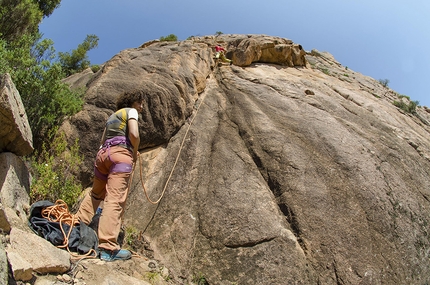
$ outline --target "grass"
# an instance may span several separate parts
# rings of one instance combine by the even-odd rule
[[[202,273],[199,273],[193,277],[192,282],[193,282],[198,285],[209,285],[209,284],[206,279]]]
[[[125,234],[124,239],[125,243],[129,246],[132,246],[134,241],[138,238],[139,234],[139,232],[135,227],[131,226],[127,226],[125,230]]]
[[[160,274],[157,272],[146,272],[145,274],[145,278],[146,278],[150,281],[155,281],[158,277]]]
[[[330,71],[326,68],[319,68],[319,70],[321,70],[324,74],[329,75],[330,75]]]

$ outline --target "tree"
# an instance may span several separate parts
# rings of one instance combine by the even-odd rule
[[[83,91],[71,91],[67,85],[61,81],[64,77],[64,73],[59,62],[51,62],[54,51],[51,40],[37,40],[41,38],[40,34],[35,35],[25,35],[11,43],[7,43],[5,40],[0,39],[0,73],[9,73],[20,95],[25,108],[32,132],[39,135],[34,137],[34,146],[36,149],[41,145],[41,141],[46,133],[52,128],[61,123],[64,117],[72,115],[81,110],[83,103]]]
[[[38,5],[32,0],[0,0],[0,29],[1,37],[9,42],[14,40],[27,33],[33,33],[38,30],[38,26],[43,17],[43,13],[39,9]]]
[[[65,76],[62,65],[54,60],[56,57],[52,39],[42,39],[38,26],[43,18],[49,16],[59,5],[61,0],[0,0],[0,73],[9,73],[21,97],[34,138],[33,144],[35,151],[31,156],[30,165],[34,177],[31,194],[32,199],[54,197],[63,199],[70,204],[74,202],[81,191],[81,186],[75,175],[80,164],[79,147],[77,142],[72,146],[68,146],[64,135],[57,134],[58,127],[66,116],[73,115],[82,109],[84,90],[72,91],[62,80]],[[89,35],[84,43],[78,46],[78,52],[86,60],[86,51],[97,45],[98,37]]]
[[[0,29],[1,37],[9,42],[27,33],[34,33],[38,31],[38,26],[43,18],[49,16],[60,4],[61,0],[0,0]]]
[[[60,6],[60,4],[61,0],[34,0],[38,5],[39,6],[39,10],[42,11],[44,17],[48,17],[52,14],[54,10]]]
[[[92,49],[98,46],[98,42],[99,38],[95,35],[87,35],[87,36],[83,43],[79,44],[77,48],[70,53],[68,52],[58,52],[59,61],[64,71],[66,76],[69,76],[74,73],[82,71],[90,66],[90,62],[88,58],[87,52]]]

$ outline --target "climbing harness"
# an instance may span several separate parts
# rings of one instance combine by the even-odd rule
[[[140,179],[144,192],[145,195],[148,201],[152,204],[158,204],[161,200],[162,199],[167,188],[167,186],[171,178],[180,156],[185,140],[190,129],[196,116],[197,116],[199,109],[203,102],[205,98],[206,97],[203,97],[198,106],[194,115],[191,120],[182,140],[180,147],[173,166],[166,182],[162,192],[160,196],[156,201],[152,201],[149,196],[146,189],[143,178],[142,164],[141,160],[140,153],[138,153],[139,158],[140,174]]]
[[[132,149],[132,146],[130,141],[127,137],[123,136],[117,136],[110,139],[107,139],[101,147],[100,150],[105,150],[107,149],[109,159],[113,162],[110,156],[110,147],[113,146],[119,145],[123,145],[127,146],[128,149]],[[126,163],[113,163],[109,170],[109,173],[118,172],[123,172],[127,173],[132,172],[133,165]],[[104,174],[99,171],[95,165],[94,166],[94,170],[95,176],[104,181],[107,181],[108,178],[108,174]]]

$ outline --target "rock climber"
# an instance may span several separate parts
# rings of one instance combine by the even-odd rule
[[[103,207],[101,215],[99,219],[98,232],[100,259],[105,261],[124,260],[130,259],[132,255],[130,251],[125,249],[121,249],[117,240],[120,232],[122,218],[128,192],[129,181],[132,171],[134,162],[136,162],[140,140],[138,126],[138,114],[142,112],[145,93],[139,90],[121,93],[116,103],[117,111],[108,118],[102,137],[101,145],[97,154],[94,169],[95,175],[92,189],[84,198],[76,215],[83,222],[88,225],[92,220],[94,214],[103,200]]]
[[[215,58],[217,59],[221,59],[222,62],[224,62],[232,64],[232,61],[224,56],[226,51],[222,46],[218,45],[216,45],[215,48],[215,53],[216,51]]]

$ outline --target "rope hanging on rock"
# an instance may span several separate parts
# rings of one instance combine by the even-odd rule
[[[205,97],[203,97],[199,104],[193,117],[191,120],[189,125],[183,138],[177,155],[175,161],[168,178],[163,189],[162,193],[159,198],[155,201],[152,201],[149,196],[147,192],[148,192],[145,186],[143,178],[142,164],[141,161],[140,153],[138,153],[139,155],[140,176],[141,183],[146,197],[148,201],[152,204],[158,204],[161,200],[162,199],[167,188],[167,186],[171,178],[180,156],[185,140],[194,120],[196,117],[200,107],[201,106],[203,102]]]
[[[148,192],[145,186],[143,178],[142,164],[140,154],[138,151],[139,158],[140,174],[140,178],[143,190],[146,197],[148,201],[152,204],[158,204],[161,200],[162,199],[167,188],[167,186],[171,178],[180,156],[185,140],[190,129],[193,123],[193,122],[197,115],[200,107],[204,101],[205,97],[203,97],[199,104],[193,117],[191,120],[181,143],[180,148],[175,160],[174,164],[167,180],[163,189],[162,193],[159,198],[155,201],[152,201],[149,196],[147,192]],[[218,67],[218,60],[216,60],[215,63],[215,70],[219,70]],[[132,181],[132,179],[134,171],[134,166],[130,181]]]

